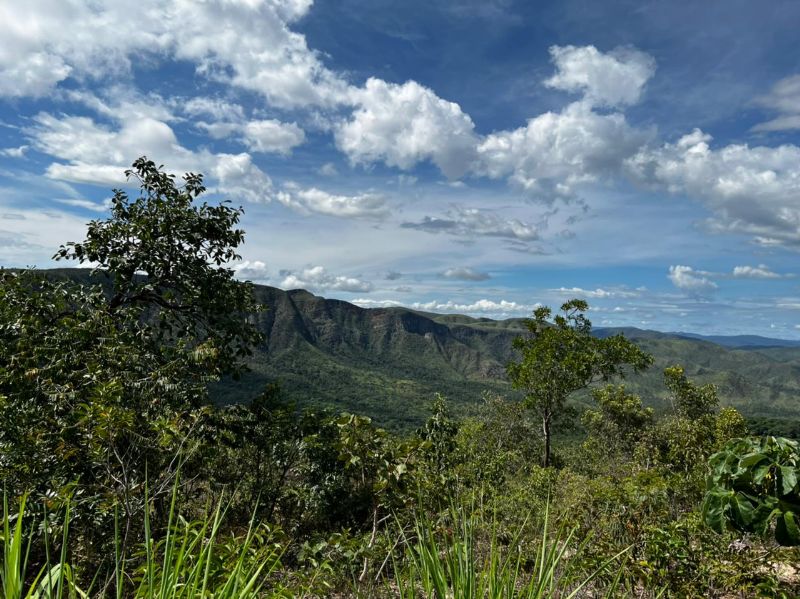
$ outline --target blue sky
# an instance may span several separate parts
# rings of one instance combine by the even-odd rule
[[[59,243],[83,238],[86,221],[105,216],[111,188],[125,186],[123,171],[143,153],[175,172],[203,172],[213,199],[226,199],[245,207],[243,260],[234,266],[241,277],[285,288],[302,288],[369,307],[395,305],[497,318],[526,315],[538,304],[556,305],[573,296],[589,299],[594,325],[800,338],[800,55],[796,51],[800,6],[795,2],[516,2],[512,0],[394,1],[312,0],[35,0],[0,3],[0,265],[48,267]]]

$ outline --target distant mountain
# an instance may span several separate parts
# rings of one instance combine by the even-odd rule
[[[505,364],[515,356],[510,344],[515,336],[526,333],[522,319],[495,320],[465,316],[425,313],[403,308],[362,308],[343,301],[325,299],[302,290],[284,291],[271,287],[255,286],[259,301],[269,308],[257,318],[267,340],[253,355],[253,374],[238,384],[223,385],[218,392],[221,401],[240,401],[252,395],[264,382],[281,380],[286,395],[302,405],[323,405],[368,414],[384,425],[401,429],[420,425],[435,392],[442,392],[464,413],[474,409],[486,391],[514,395],[505,376]],[[718,385],[723,404],[736,406],[747,416],[800,418],[800,348],[755,345],[750,349],[735,349],[710,341],[678,334],[627,328],[595,330],[596,335],[607,336],[621,332],[655,356],[655,366],[644,374],[629,377],[628,388],[641,394],[647,404],[664,410],[666,396],[662,380],[663,368],[682,363],[690,377],[701,383],[712,382]]]
[[[725,347],[747,349],[758,348],[781,347],[789,347],[800,348],[800,341],[771,338],[755,335],[736,335],[732,336],[712,335],[702,335],[691,333],[680,332],[672,334],[675,336],[709,341]]]
[[[240,381],[224,381],[212,389],[216,400],[223,403],[246,401],[256,396],[267,383],[280,381],[285,395],[301,406],[323,406],[370,415],[382,425],[398,429],[413,428],[423,422],[435,393],[440,392],[463,414],[475,409],[485,392],[515,395],[505,377],[505,364],[515,356],[511,346],[514,336],[526,333],[522,319],[495,320],[457,315],[430,314],[403,308],[362,308],[344,301],[326,299],[302,290],[286,291],[257,284],[255,290],[258,300],[268,308],[255,318],[266,339],[251,359],[252,372]],[[662,410],[666,404],[661,372],[668,365],[683,364],[689,376],[700,383],[712,382],[718,385],[723,404],[736,406],[747,416],[800,418],[800,346],[781,346],[768,339],[761,345],[743,345],[753,338],[703,338],[692,335],[627,328],[594,330],[599,337],[621,332],[655,356],[655,366],[646,373],[628,378],[629,389],[641,394],[646,404]],[[86,281],[89,272],[60,270],[53,276],[68,276]]]

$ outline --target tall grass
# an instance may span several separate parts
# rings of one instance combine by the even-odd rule
[[[545,512],[540,541],[533,556],[522,551],[520,544],[524,524],[504,549],[498,542],[498,536],[491,525],[488,540],[481,545],[478,540],[485,523],[472,511],[466,514],[463,508],[451,508],[450,513],[451,529],[437,533],[435,524],[425,516],[417,517],[411,533],[401,532],[401,542],[405,547],[404,564],[395,563],[394,588],[391,592],[403,599],[424,597],[430,599],[571,599],[578,596],[605,575],[614,577],[602,590],[592,588],[592,597],[612,597],[618,593],[622,570],[611,566],[627,549],[611,557],[592,573],[582,573],[578,567],[583,544],[575,546],[575,529],[568,530],[563,526],[554,531],[550,531],[549,508]]]
[[[2,599],[87,599],[91,597],[108,597],[140,599],[177,599],[202,598],[227,599],[273,598],[290,596],[281,586],[266,588],[269,578],[281,564],[282,548],[261,532],[253,519],[245,533],[227,542],[220,537],[225,511],[221,501],[207,517],[194,522],[188,522],[177,512],[177,484],[173,492],[165,535],[161,540],[154,536],[147,510],[144,517],[143,549],[133,556],[122,555],[119,527],[115,527],[115,559],[113,575],[105,584],[97,585],[96,576],[85,589],[80,588],[75,570],[68,560],[69,510],[67,506],[58,563],[48,563],[52,548],[47,537],[38,541],[45,543],[47,562],[37,573],[29,572],[28,558],[35,539],[32,526],[27,534],[25,529],[27,497],[20,498],[16,514],[10,514],[8,499],[4,493],[3,529],[3,563],[0,570],[2,586]]]
[[[40,569],[31,583],[26,586],[26,580],[33,532],[25,533],[24,525],[27,496],[23,495],[19,502],[18,512],[14,515],[10,514],[7,493],[3,495],[3,524],[2,528],[3,556],[3,563],[0,569],[0,590],[2,590],[2,599],[55,599],[85,597],[75,583],[74,572],[66,560],[66,542],[68,533],[69,507],[67,511],[63,534],[62,545],[58,563],[51,564],[49,546],[46,552],[46,563]]]

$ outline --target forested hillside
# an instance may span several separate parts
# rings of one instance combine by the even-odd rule
[[[369,415],[381,425],[400,430],[418,427],[425,418],[433,394],[440,393],[448,397],[459,414],[472,414],[486,391],[514,396],[505,374],[505,365],[516,356],[510,342],[525,331],[522,319],[495,320],[457,315],[425,313],[403,308],[362,308],[344,301],[323,298],[302,290],[284,291],[273,287],[254,285],[256,298],[266,309],[254,317],[264,339],[248,362],[252,371],[238,381],[227,380],[214,387],[214,398],[224,404],[250,401],[267,383],[280,383],[284,396],[302,406],[322,406]],[[738,344],[741,339],[716,337],[717,343],[689,336],[637,329],[598,329],[593,333],[600,337],[621,332],[655,357],[654,366],[643,373],[630,375],[625,382],[631,391],[641,394],[646,405],[660,412],[668,408],[661,375],[665,367],[681,363],[694,381],[717,384],[721,404],[735,407],[748,417],[800,420],[800,348],[751,345],[746,348],[726,347],[721,343]],[[90,277],[87,270],[61,269],[50,271],[52,275],[85,281]]]
[[[256,298],[268,309],[258,316],[258,323],[267,340],[257,348],[250,364],[253,371],[239,383],[228,383],[219,389],[218,397],[225,402],[238,402],[257,392],[262,383],[279,381],[286,396],[303,405],[323,405],[368,414],[384,425],[401,428],[420,425],[434,392],[445,394],[462,413],[469,413],[486,391],[513,394],[505,375],[505,364],[515,356],[510,341],[524,332],[521,318],[498,321],[463,316],[422,313],[402,308],[365,309],[343,301],[325,299],[301,290],[287,291],[256,285]],[[730,349],[711,342],[638,329],[626,329],[626,336],[655,356],[655,365],[643,374],[629,376],[628,386],[659,412],[666,408],[661,374],[667,365],[684,364],[688,375],[700,383],[716,383],[722,404],[737,407],[745,416],[800,418],[800,350],[794,348]],[[618,331],[597,329],[599,336]]]

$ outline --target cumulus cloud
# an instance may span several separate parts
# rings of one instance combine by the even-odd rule
[[[487,136],[478,146],[479,165],[478,172],[492,178],[508,177],[511,183],[542,199],[571,198],[578,184],[616,176],[624,160],[634,154],[649,137],[649,133],[632,128],[621,113],[599,114],[586,102],[577,102],[569,105],[560,112],[547,112],[529,120],[526,126],[510,131],[500,131]]]
[[[516,240],[529,241],[538,239],[539,232],[536,226],[521,221],[517,219],[505,219],[490,211],[472,208],[454,207],[444,218],[425,216],[420,222],[403,222],[402,227],[424,231],[430,233],[443,233],[470,238],[480,236],[505,238]]]
[[[453,268],[450,268],[444,271],[441,275],[443,278],[467,281],[484,281],[490,279],[491,277],[489,273],[477,271],[468,267],[457,267]]]
[[[546,86],[566,91],[582,93],[586,101],[592,105],[612,107],[621,107],[634,104],[639,101],[645,85],[655,72],[655,60],[647,54],[632,48],[618,48],[606,53],[599,52],[593,45],[580,47],[570,46],[552,46],[549,51],[558,72],[544,82]]]
[[[279,286],[286,289],[295,289],[299,288],[322,292],[328,291],[355,292],[367,293],[373,290],[373,284],[358,278],[331,274],[322,266],[304,268],[301,272],[281,271],[283,278]]]
[[[46,113],[41,113],[34,118],[34,125],[25,131],[33,147],[62,161],[49,164],[45,174],[54,179],[82,183],[105,185],[117,185],[124,182],[124,170],[130,166],[131,157],[145,155],[154,157],[168,165],[173,172],[203,172],[218,185],[216,191],[251,201],[268,201],[272,185],[271,179],[255,165],[249,154],[216,154],[207,150],[193,151],[180,145],[172,129],[167,123],[154,119],[144,118],[124,123],[117,128],[97,123],[88,117],[63,116],[59,118]]]
[[[271,152],[287,154],[295,147],[306,141],[304,131],[295,123],[285,123],[272,119],[250,121],[243,126],[243,134],[244,142],[251,151],[262,152]]]
[[[669,272],[668,277],[675,287],[686,291],[698,293],[711,291],[717,288],[717,284],[707,277],[714,275],[711,272],[696,270],[689,266],[681,265],[669,266]]]
[[[290,154],[293,148],[305,143],[305,131],[294,122],[288,123],[272,119],[247,120],[243,109],[240,105],[213,98],[199,97],[190,100],[183,108],[184,113],[190,116],[210,117],[210,120],[196,120],[193,125],[202,130],[215,139],[238,138],[251,152]]]
[[[1,155],[13,158],[22,158],[25,154],[29,147],[26,145],[22,145],[17,147],[12,147],[0,149],[0,155]]]
[[[232,266],[237,277],[243,279],[257,281],[269,281],[269,271],[267,265],[262,261],[257,260],[253,261],[246,260]]]
[[[480,299],[470,303],[461,303],[450,300],[443,302],[436,300],[425,302],[415,302],[409,303],[396,300],[377,300],[362,298],[357,298],[351,302],[364,308],[383,307],[396,307],[403,306],[415,310],[432,312],[487,315],[501,317],[526,314],[541,306],[541,304],[522,304],[512,301],[503,300],[497,301],[486,299]]]
[[[454,103],[442,99],[429,89],[413,81],[409,81],[401,85],[389,83],[371,77],[363,88],[352,92],[353,99],[357,106],[350,120],[340,124],[335,134],[338,148],[347,155],[354,164],[363,164],[381,161],[391,166],[406,170],[425,160],[432,160],[448,178],[459,178],[466,173],[472,162],[477,141],[472,120]]]
[[[638,291],[634,291],[627,289],[614,289],[610,290],[599,288],[593,290],[589,290],[578,287],[567,288],[562,286],[561,288],[550,290],[553,292],[563,296],[582,297],[586,297],[599,299],[612,298],[629,298],[638,297],[641,293]]]
[[[308,12],[313,0],[214,0],[200,3],[154,0],[67,3],[60,0],[32,0],[24,3],[6,3],[0,6],[0,39],[5,40],[0,50],[0,95],[13,96],[43,95],[69,77],[80,80],[130,72],[134,58],[159,55],[194,62],[198,73],[209,78],[261,94],[273,105],[284,107],[333,105],[342,102],[348,91],[348,84],[324,66],[316,53],[309,49],[304,36],[291,30],[289,26]]]
[[[287,183],[283,190],[277,192],[275,196],[277,200],[286,206],[304,214],[316,213],[331,216],[350,218],[381,219],[389,214],[389,208],[385,197],[375,193],[365,193],[353,195],[337,195],[315,188],[304,189],[292,183]]]
[[[713,213],[708,225],[712,231],[749,234],[756,243],[764,245],[800,246],[800,147],[789,145],[774,147],[750,147],[745,144],[733,144],[715,150],[710,147],[711,136],[697,129],[682,137],[675,143],[668,143],[658,148],[644,148],[627,161],[627,168],[632,177],[639,182],[663,188],[672,193],[685,194],[703,202]]]
[[[182,104],[183,113],[194,117],[203,116],[209,116],[215,121],[227,121],[236,122],[244,120],[245,116],[244,110],[241,105],[223,99],[203,96],[197,96],[189,99]]]

